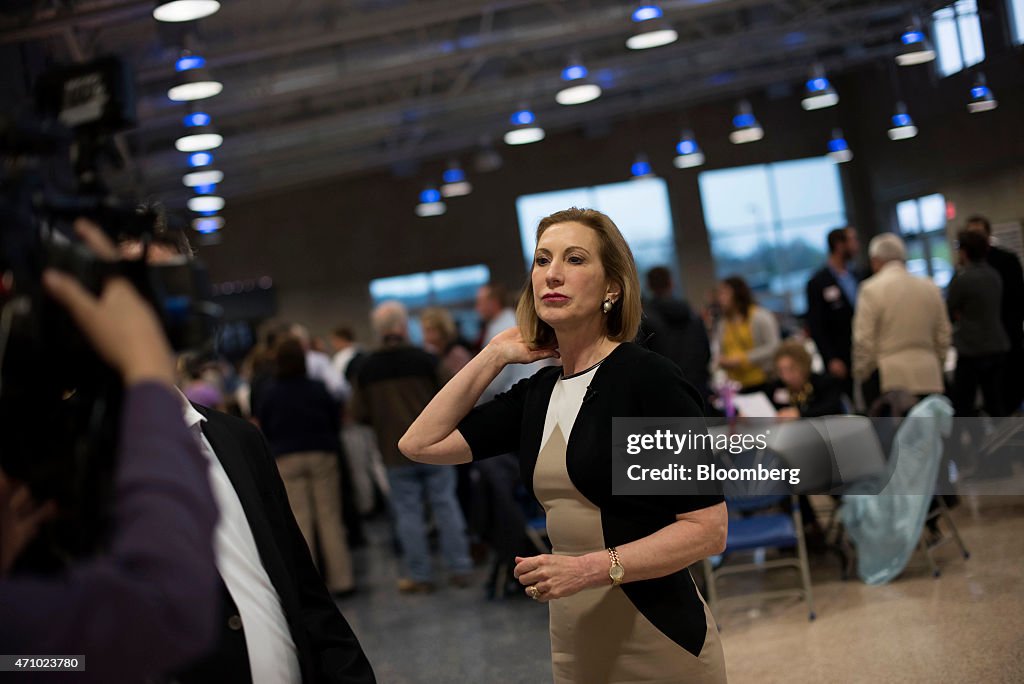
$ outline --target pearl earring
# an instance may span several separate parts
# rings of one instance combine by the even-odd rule
[[[602,305],[602,310],[604,314],[608,314],[612,308],[613,304],[612,300],[610,298],[606,298]]]

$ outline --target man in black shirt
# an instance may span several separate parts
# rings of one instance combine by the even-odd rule
[[[986,261],[986,254],[989,248],[986,238],[976,232],[962,231],[958,236],[960,268],[949,284],[947,291],[947,305],[953,328],[953,341],[958,353],[952,393],[955,414],[963,418],[973,416],[977,389],[981,387],[987,414],[997,417],[1005,415],[1003,406],[1004,384],[1004,361],[1009,342],[1000,320],[1000,303],[1002,283],[998,274]]]
[[[1011,252],[991,244],[991,225],[988,219],[977,214],[967,220],[967,230],[984,235],[990,244],[986,260],[999,274],[1002,281],[1001,318],[1002,324],[1010,341],[1010,348],[1006,358],[1006,376],[1009,380],[1004,387],[1004,400],[1007,411],[1011,413],[1019,408],[1024,398],[1024,384],[1021,380],[1024,376],[1024,272],[1019,258]]]

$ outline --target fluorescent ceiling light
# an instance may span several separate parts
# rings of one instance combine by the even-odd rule
[[[219,216],[206,216],[193,219],[192,226],[197,232],[207,234],[215,232],[223,227],[224,223],[224,219]]]
[[[666,27],[640,33],[636,33],[626,40],[626,47],[633,50],[639,50],[655,48],[673,43],[678,39],[678,33],[670,27]]]
[[[167,0],[158,2],[152,13],[154,18],[158,21],[174,23],[201,19],[216,13],[220,8],[220,2],[213,0]]]
[[[210,195],[200,195],[189,199],[187,205],[190,210],[196,212],[216,212],[222,210],[225,204],[224,199],[218,196]]]
[[[220,183],[223,179],[224,175],[222,171],[213,169],[207,169],[205,170],[192,172],[185,175],[182,180],[184,185],[190,187],[195,187],[205,185]]]
[[[597,84],[587,83],[569,86],[559,91],[556,95],[556,103],[563,105],[574,105],[589,102],[599,98],[602,93],[602,89]]]
[[[178,138],[175,142],[175,146],[178,151],[185,152],[192,152],[203,151],[217,148],[223,143],[223,137],[216,133],[199,133],[197,134],[189,134]]]
[[[168,90],[168,95],[169,99],[180,102],[200,100],[218,95],[223,90],[223,86],[220,82],[212,80],[204,80],[193,82],[180,84],[173,87]]]
[[[545,133],[543,128],[532,126],[533,127],[516,128],[505,133],[504,138],[505,143],[511,145],[518,145],[534,143],[544,139]]]
[[[421,203],[416,206],[415,211],[416,215],[420,217],[430,217],[443,215],[446,211],[446,204],[443,202],[431,202],[429,203]]]

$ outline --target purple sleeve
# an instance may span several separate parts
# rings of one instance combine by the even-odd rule
[[[134,384],[125,394],[116,484],[113,543],[107,555],[75,565],[64,575],[44,578],[14,576],[0,582],[0,653],[23,655],[85,655],[85,681],[137,681],[182,665],[206,651],[214,643],[218,582],[211,539],[218,514],[210,491],[206,460],[184,424],[180,400],[172,391],[156,382]]]

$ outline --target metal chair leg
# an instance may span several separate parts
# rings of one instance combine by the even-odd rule
[[[806,601],[807,599],[809,614],[809,620],[813,621],[816,616],[814,609],[813,596],[811,585],[809,570],[809,565],[803,528],[802,515],[797,497],[791,497],[792,514],[797,537],[797,549],[801,575]]]
[[[925,539],[924,532],[922,531],[918,546],[923,551],[931,569],[934,578],[939,578],[941,574],[940,570],[934,560],[932,556],[930,547]]]
[[[951,513],[941,496],[936,498],[939,502],[939,507],[941,512],[941,516],[949,527],[952,534],[965,560],[970,558],[970,553],[966,548],[958,531],[958,529],[953,521]]]

